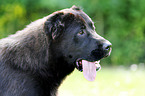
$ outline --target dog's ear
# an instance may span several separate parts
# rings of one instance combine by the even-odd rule
[[[62,22],[63,17],[64,13],[62,12],[58,13],[56,13],[52,16],[48,18],[44,25],[44,30],[46,34],[49,38],[50,40],[54,40],[59,37],[62,33],[64,29],[64,24]]]
[[[63,32],[64,32],[66,28],[69,28],[67,27],[71,25],[70,24],[75,20],[75,15],[71,13],[67,13],[65,14],[62,12],[57,12],[59,13],[54,13],[54,15],[53,15],[47,19],[47,20],[44,25],[44,30],[50,41],[54,40],[61,36]]]

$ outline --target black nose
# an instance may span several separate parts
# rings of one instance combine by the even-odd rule
[[[106,55],[103,57],[106,57],[110,55],[112,47],[112,44],[108,41],[103,44],[103,49]]]
[[[104,51],[108,51],[109,52],[111,50],[112,46],[112,44],[108,41],[103,44],[103,49]]]
[[[96,47],[98,48],[96,49],[91,52],[91,56],[94,58],[96,59],[94,60],[99,60],[110,55],[112,48],[112,44],[108,41],[106,41],[102,43],[101,42],[100,46]]]

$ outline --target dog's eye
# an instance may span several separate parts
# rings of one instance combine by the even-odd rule
[[[80,35],[84,35],[86,33],[82,30],[77,34]]]

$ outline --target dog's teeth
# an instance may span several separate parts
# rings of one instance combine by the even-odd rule
[[[101,70],[101,65],[99,64],[95,64],[96,68],[96,72],[97,71]]]
[[[100,59],[99,61],[96,61],[95,64],[99,64],[100,63]]]

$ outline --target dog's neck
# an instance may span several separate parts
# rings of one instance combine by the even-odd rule
[[[69,64],[61,57],[57,58],[57,59],[55,58],[54,60],[53,56],[50,60],[53,60],[53,63],[49,63],[48,67],[47,67],[48,69],[43,70],[45,69],[43,69],[36,73],[38,75],[34,75],[37,77],[35,77],[39,84],[41,88],[39,89],[41,89],[43,94],[41,95],[44,96],[56,96],[57,92],[57,90],[60,85],[67,75],[71,73],[74,69],[74,66],[69,66]],[[49,88],[53,88],[54,89],[49,89]],[[63,65],[63,69],[62,67]],[[39,72],[39,76],[38,74]]]

